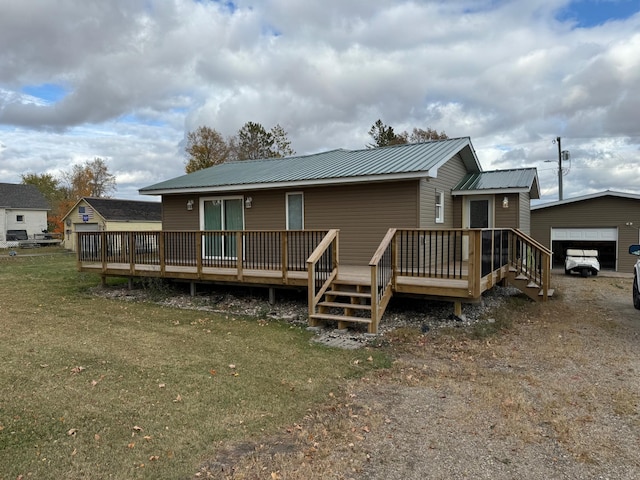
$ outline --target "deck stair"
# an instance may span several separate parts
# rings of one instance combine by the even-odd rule
[[[351,323],[371,325],[371,286],[364,281],[350,280],[335,280],[332,284],[330,289],[325,292],[324,297],[317,305],[317,312],[311,317],[315,324],[321,324],[330,321],[337,322],[339,329],[346,329]]]
[[[528,297],[533,300],[538,302],[546,300],[544,297],[544,291],[541,286],[522,270],[512,266],[510,266],[507,275],[507,280],[510,284],[524,293]],[[551,289],[547,289],[547,298],[551,298],[555,290]]]

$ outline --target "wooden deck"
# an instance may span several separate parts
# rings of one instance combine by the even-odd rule
[[[309,316],[311,325],[336,320],[341,328],[351,323],[368,323],[370,332],[375,333],[392,294],[408,294],[453,301],[458,314],[461,302],[477,301],[485,291],[506,279],[533,298],[546,300],[552,291],[549,287],[551,252],[519,232],[510,229],[494,230],[462,230],[390,229],[368,265],[346,265],[339,262],[339,231],[202,232],[78,232],[78,271],[95,273],[104,277],[154,277],[189,281],[193,284],[206,282],[306,288],[308,292]],[[336,309],[343,309],[343,314],[335,314]]]

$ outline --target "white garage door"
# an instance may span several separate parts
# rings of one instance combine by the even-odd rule
[[[618,234],[616,226],[609,228],[551,228],[551,241],[613,241],[617,242]]]
[[[75,223],[75,228],[76,232],[95,232],[99,231],[98,224],[96,223],[77,223],[76,225]]]

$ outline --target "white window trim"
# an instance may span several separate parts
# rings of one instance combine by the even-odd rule
[[[445,199],[444,192],[435,190],[436,197],[439,197],[439,203],[436,199],[435,208],[435,223],[441,224],[445,222]],[[438,213],[438,206],[439,208],[439,216]]]
[[[488,220],[489,224],[488,228],[494,228],[495,220],[494,196],[490,195],[481,195],[475,196],[468,196],[465,200],[464,217],[463,221],[465,226],[464,228],[470,228],[470,202],[473,200],[488,200]]]
[[[201,197],[199,200],[199,218],[200,230],[204,231],[205,227],[204,210],[204,203],[207,201],[213,201],[220,200],[218,201],[235,200],[241,200],[242,204],[242,229],[245,229],[244,199],[244,196],[227,196],[205,197]],[[222,222],[224,226],[224,209],[222,209]]]
[[[289,230],[289,197],[292,196],[297,195],[301,196],[302,202],[301,208],[302,216],[302,222],[301,229],[305,229],[305,216],[304,191],[296,191],[294,192],[287,192],[285,197],[286,217],[286,230]]]

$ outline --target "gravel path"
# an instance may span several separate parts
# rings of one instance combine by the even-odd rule
[[[400,370],[423,376],[412,385],[402,385],[402,377],[358,390],[358,399],[387,420],[367,436],[365,447],[370,459],[357,479],[439,479],[460,478],[489,479],[582,479],[589,478],[640,479],[640,420],[638,413],[640,394],[640,355],[638,351],[640,315],[631,305],[631,279],[557,277],[553,280],[563,297],[533,311],[536,317],[517,326],[513,332],[479,345],[472,342],[466,345],[443,342],[421,355],[415,353],[402,357]]]

